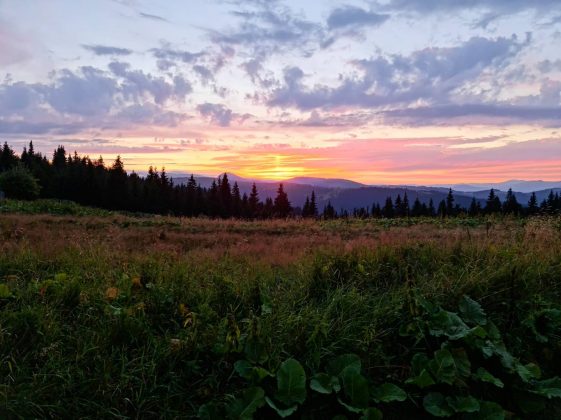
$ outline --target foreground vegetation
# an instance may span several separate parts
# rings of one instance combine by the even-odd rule
[[[401,418],[446,417],[499,419],[512,417],[557,418],[561,415],[561,365],[558,356],[561,346],[561,220],[557,218],[503,219],[420,219],[244,222],[229,220],[183,219],[156,216],[135,217],[119,214],[72,211],[70,215],[22,214],[12,201],[0,217],[0,418],[138,418],[262,418],[284,416],[315,418]]]

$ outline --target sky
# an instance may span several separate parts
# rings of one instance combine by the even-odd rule
[[[0,139],[20,150],[32,139],[36,149],[50,156],[57,145],[96,159],[101,154],[107,163],[120,154],[127,169],[143,173],[151,165],[171,173],[215,175],[225,171],[257,179],[285,179],[296,176],[344,178],[372,184],[437,184],[463,182],[494,182],[514,179],[561,181],[561,0],[381,0],[377,1],[291,0],[0,0]]]

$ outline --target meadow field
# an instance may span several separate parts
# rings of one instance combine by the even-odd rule
[[[393,419],[442,417],[484,419],[561,417],[561,223],[560,217],[507,218],[295,220],[249,221],[198,219],[123,214],[80,207],[68,203],[7,201],[0,206],[0,418],[230,418]]]

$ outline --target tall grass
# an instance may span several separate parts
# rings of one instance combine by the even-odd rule
[[[225,399],[239,390],[242,382],[233,373],[233,363],[240,358],[233,342],[257,328],[269,356],[267,363],[272,370],[288,357],[294,357],[312,372],[337,354],[352,353],[359,355],[368,374],[374,381],[403,380],[409,375],[410,350],[398,331],[408,318],[410,300],[413,292],[451,309],[466,294],[479,301],[497,325],[509,332],[508,343],[530,361],[537,357],[537,344],[532,341],[523,321],[541,308],[561,306],[561,239],[558,219],[537,219],[522,223],[515,220],[496,222],[491,228],[477,221],[408,223],[404,222],[337,221],[320,223],[281,221],[255,223],[165,218],[135,218],[119,215],[67,217],[10,215],[0,217],[0,398],[0,417],[7,418],[141,418],[195,417],[199,406],[212,399]],[[561,363],[552,359],[542,367],[544,375],[561,375]],[[560,342],[553,343],[549,351],[560,350]]]

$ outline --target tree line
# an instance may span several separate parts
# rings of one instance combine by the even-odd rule
[[[539,203],[535,192],[532,193],[526,207],[519,203],[512,189],[508,190],[504,201],[500,200],[494,189],[490,190],[489,194],[483,205],[474,197],[467,208],[455,203],[453,191],[449,189],[447,196],[435,206],[433,199],[430,199],[428,205],[421,202],[417,196],[411,205],[406,191],[402,197],[399,193],[394,201],[391,197],[387,197],[382,207],[379,203],[375,203],[370,207],[361,207],[353,209],[351,213],[342,210],[340,215],[344,217],[367,218],[389,218],[412,217],[439,217],[444,218],[465,215],[476,217],[486,215],[500,214],[504,215],[527,216],[539,214],[547,214],[552,215],[561,213],[561,199],[558,194],[551,191],[546,199]],[[339,217],[329,202],[325,212],[332,217]]]
[[[461,215],[476,216],[494,214],[516,215],[555,214],[561,212],[561,200],[558,193],[551,192],[540,204],[534,192],[526,206],[522,206],[510,188],[503,203],[492,188],[484,205],[474,198],[467,209],[457,204],[452,189],[436,206],[431,198],[428,204],[420,201],[417,196],[411,205],[407,192],[394,198],[388,196],[384,203],[375,203],[370,207],[355,208],[351,212],[344,210],[337,212],[329,201],[320,212],[315,192],[307,197],[302,208],[292,206],[281,182],[275,198],[261,200],[255,183],[249,194],[241,194],[237,182],[231,183],[226,173],[218,177],[209,188],[201,187],[192,174],[186,183],[176,184],[167,174],[164,168],[160,171],[153,167],[149,168],[147,175],[143,177],[133,172],[127,173],[119,155],[111,165],[106,165],[102,157],[93,160],[88,156],[67,153],[64,147],[60,146],[55,149],[51,160],[35,150],[32,141],[19,156],[6,142],[0,150],[0,188],[8,197],[30,199],[41,197],[71,200],[84,205],[124,211],[164,214],[193,217],[200,216],[253,219],[284,218],[291,216],[331,219],[343,217],[367,218],[432,217],[453,217]]]
[[[111,165],[106,165],[102,157],[93,160],[88,156],[81,156],[76,153],[68,154],[63,146],[56,147],[51,160],[35,150],[31,141],[19,157],[6,142],[0,150],[0,187],[8,197],[28,199],[39,198],[52,198],[70,200],[85,205],[117,210],[195,217],[204,215],[209,217],[258,219],[269,218],[285,218],[292,214],[293,210],[282,184],[279,185],[275,199],[267,198],[262,201],[254,183],[250,194],[241,194],[236,182],[231,184],[226,173],[217,178],[209,188],[203,188],[192,175],[185,184],[175,184],[163,168],[160,172],[151,165],[146,176],[142,177],[135,172],[127,173],[119,155]]]

